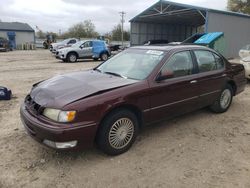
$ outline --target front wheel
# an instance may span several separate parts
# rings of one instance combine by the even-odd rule
[[[108,54],[106,53],[102,53],[101,55],[101,59],[102,61],[106,61],[108,58]]]
[[[214,104],[211,105],[210,108],[213,112],[220,113],[226,112],[229,108],[232,102],[233,96],[233,90],[231,86],[232,85],[227,84],[226,86],[221,92],[219,96],[214,103]]]
[[[101,126],[97,134],[97,144],[101,150],[107,154],[112,155],[118,155],[125,152],[131,147],[134,142],[138,132],[138,121],[136,116],[131,111],[125,110],[120,110],[112,113],[108,115],[100,126]]]
[[[69,53],[67,56],[67,62],[69,62],[73,63],[77,61],[77,55],[74,53]]]

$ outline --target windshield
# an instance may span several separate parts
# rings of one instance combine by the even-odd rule
[[[71,39],[66,39],[60,42],[58,43],[64,44],[69,43],[67,42]]]
[[[148,77],[149,75],[160,61],[161,61],[164,55],[164,51],[149,50],[133,49],[129,49],[124,51],[110,59],[105,62],[95,69],[103,73],[111,74],[122,77],[131,79],[142,80]]]

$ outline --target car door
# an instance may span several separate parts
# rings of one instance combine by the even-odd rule
[[[150,111],[151,119],[152,121],[156,121],[174,116],[191,111],[197,108],[198,96],[198,90],[196,80],[196,76],[197,76],[193,59],[192,55],[190,51],[181,51],[183,52],[178,52],[171,56],[167,62],[163,66],[159,74],[162,74],[162,72],[169,72],[170,77],[166,79],[159,82],[153,81],[151,85],[151,91],[150,102],[151,108],[147,110]]]
[[[92,57],[92,50],[93,42],[91,41],[86,41],[86,42],[82,44],[80,48],[79,57],[82,58]]]
[[[217,54],[213,52],[206,50],[193,50],[194,54],[195,60],[197,63],[199,71],[198,76],[196,80],[199,88],[199,103],[200,107],[204,107],[212,104],[218,97],[221,91],[225,85],[226,84],[226,80],[225,65],[223,58],[221,57]]]

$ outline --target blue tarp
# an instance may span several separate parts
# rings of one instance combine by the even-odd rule
[[[209,44],[213,42],[220,37],[224,35],[224,33],[222,32],[212,32],[214,33],[209,33],[205,34],[193,43],[197,44]]]

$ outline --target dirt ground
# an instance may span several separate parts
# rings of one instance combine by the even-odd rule
[[[97,187],[106,188],[134,187],[191,188],[209,187],[214,188],[246,188],[250,187],[250,88],[249,83],[244,93],[234,98],[231,108],[227,113],[216,115],[205,109],[194,112],[181,117],[145,128],[138,137],[134,145],[127,153],[114,157],[107,156],[95,148],[79,152],[59,152],[46,148],[32,140],[25,132],[19,116],[19,108],[25,96],[30,90],[33,83],[62,73],[87,69],[96,65],[101,62],[83,61],[74,64],[62,63],[54,58],[48,50],[38,50],[36,51],[17,51],[5,53],[0,53],[0,84],[12,89],[14,97],[11,101],[0,101],[0,187],[49,187],[82,187],[93,188]]]

